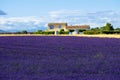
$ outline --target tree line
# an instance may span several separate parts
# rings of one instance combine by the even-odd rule
[[[120,34],[120,28],[118,28],[114,29],[113,25],[110,23],[106,23],[106,25],[102,27],[98,27],[92,28],[89,30],[84,31],[84,34]]]
[[[106,25],[105,26],[92,28],[88,30],[83,29],[79,29],[78,31],[79,35],[80,33],[85,34],[120,34],[120,28],[116,28],[114,29],[113,25],[110,23],[106,23]],[[55,31],[46,31],[40,30],[33,32],[29,32],[26,30],[24,30],[20,32],[15,32],[15,34],[44,34],[48,35],[51,34],[55,34]],[[64,29],[62,29],[57,33],[60,34],[68,34],[74,32],[74,30],[64,31]]]

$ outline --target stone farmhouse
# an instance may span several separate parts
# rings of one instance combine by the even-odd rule
[[[48,23],[48,30],[46,31],[55,31],[55,34],[57,34],[59,30],[60,31],[62,29],[64,29],[64,31],[74,30],[73,34],[74,32],[74,34],[78,34],[78,31],[79,29],[86,30],[90,29],[90,26],[88,25],[74,25],[68,26],[68,24],[66,23]]]

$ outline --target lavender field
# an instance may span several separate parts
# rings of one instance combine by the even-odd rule
[[[63,36],[20,36],[22,37],[15,36],[11,37],[10,36],[6,37],[0,37],[0,80],[120,80],[120,37],[119,39],[115,38],[91,38],[83,37]]]

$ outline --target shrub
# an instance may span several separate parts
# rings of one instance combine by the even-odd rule
[[[28,32],[25,30],[24,29],[21,33],[23,34],[27,34]]]
[[[120,31],[101,31],[102,34],[120,34]]]
[[[84,29],[79,29],[79,32],[83,32],[87,30]]]
[[[69,32],[74,32],[74,30],[69,30]]]
[[[100,34],[100,31],[90,30],[86,30],[88,31],[84,31],[84,34]]]
[[[55,34],[55,31],[45,31],[39,30],[36,32],[33,33],[35,34]]]
[[[69,31],[64,31],[64,29],[61,29],[59,32],[59,34],[69,34]]]
[[[55,34],[55,31],[44,31],[43,34]]]
[[[41,30],[36,31],[38,32],[34,32],[34,34],[43,34],[43,31]]]
[[[15,34],[21,34],[21,32],[15,32]]]

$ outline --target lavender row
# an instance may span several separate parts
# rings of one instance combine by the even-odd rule
[[[120,48],[119,50],[120,44],[120,39],[112,38],[92,38],[82,37],[56,36],[19,36],[15,36],[13,37],[0,37],[0,80],[51,80],[119,80],[120,76]]]

